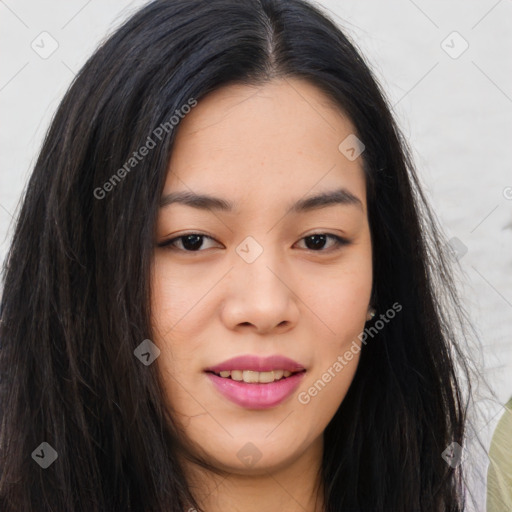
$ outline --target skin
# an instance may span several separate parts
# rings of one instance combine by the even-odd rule
[[[367,213],[366,186],[361,157],[351,161],[338,148],[341,142],[356,131],[350,120],[317,88],[304,80],[285,78],[261,86],[229,85],[206,96],[180,123],[163,194],[179,191],[205,193],[238,203],[236,212],[202,210],[176,203],[160,208],[157,222],[152,282],[152,319],[154,342],[162,351],[157,361],[173,416],[183,428],[192,452],[228,474],[227,478],[212,473],[184,459],[185,470],[198,501],[208,511],[321,511],[324,507],[316,486],[323,486],[319,477],[324,431],[347,392],[359,361],[359,352],[339,372],[332,371],[333,364],[352,346],[361,347],[357,336],[363,331],[368,313],[372,283],[372,247]],[[230,402],[217,391],[203,370],[228,359],[245,353],[262,356],[282,354],[302,364],[307,370],[299,388],[280,405],[264,410],[247,409]],[[342,187],[360,199],[360,205],[336,204],[298,214],[288,212],[285,206],[302,198]],[[182,239],[175,242],[174,248],[157,246],[164,241],[191,233],[207,235],[198,251],[186,251]],[[235,250],[250,235],[264,251],[250,264]],[[330,369],[335,376],[306,404],[299,402],[299,393],[304,393]],[[329,233],[349,239],[349,245],[337,247],[330,237],[316,247],[305,238],[314,234]],[[262,458],[251,465],[236,454],[250,442]]]

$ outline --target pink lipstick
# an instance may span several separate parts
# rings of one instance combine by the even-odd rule
[[[306,370],[301,364],[286,357],[278,355],[265,357],[247,355],[233,358],[206,369],[207,375],[215,387],[225,398],[242,407],[250,409],[265,409],[277,406],[285,400],[293,393],[300,383]]]

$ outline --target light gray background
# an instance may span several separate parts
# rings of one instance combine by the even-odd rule
[[[323,0],[320,4],[357,44],[367,58],[386,92],[403,132],[413,148],[415,160],[424,186],[447,235],[459,239],[468,251],[459,259],[464,274],[460,286],[464,301],[479,332],[484,349],[482,369],[503,405],[512,395],[512,166],[511,162],[512,126],[512,0],[461,0],[457,1],[367,0]],[[45,1],[27,0],[0,0],[0,38],[2,64],[0,70],[0,103],[2,119],[0,126],[0,261],[5,258],[12,230],[12,218],[50,120],[73,77],[101,40],[146,1],[92,0]],[[478,427],[487,441],[502,409],[492,406]],[[58,44],[56,52],[44,59],[30,46],[40,47],[40,52],[51,49],[51,38],[39,35],[46,30]]]

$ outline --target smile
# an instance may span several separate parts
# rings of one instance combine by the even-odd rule
[[[282,403],[296,390],[307,371],[303,365],[283,355],[275,355],[263,357],[259,355],[243,355],[230,359],[211,367],[205,369],[205,373],[212,383],[216,391],[226,399],[238,406],[250,409],[266,409],[274,407]]]
[[[242,381],[246,383],[271,383],[291,376],[292,372],[288,370],[277,370],[261,372],[249,370],[227,370],[225,371],[221,371],[217,373],[213,372],[216,375],[223,378],[229,378],[235,381]]]

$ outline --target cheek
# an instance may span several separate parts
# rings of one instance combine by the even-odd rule
[[[200,333],[201,327],[200,321],[191,321],[191,317],[195,320],[200,317],[206,303],[205,294],[214,284],[212,273],[206,274],[191,271],[178,266],[169,264],[166,260],[165,255],[156,256],[152,276],[151,295],[152,324],[155,336],[161,340],[182,339],[187,338],[187,349],[193,348],[193,342],[200,338],[194,335],[194,328]]]
[[[200,333],[203,325],[198,321],[192,321],[201,315],[202,306],[201,302],[202,290],[195,286],[193,280],[179,276],[175,270],[165,263],[165,258],[156,258],[152,276],[151,291],[151,321],[153,332],[153,342],[160,348],[160,355],[157,360],[158,367],[169,396],[173,396],[173,405],[177,406],[181,396],[180,389],[188,368],[197,363],[200,358]]]
[[[317,422],[325,427],[335,413],[345,396],[352,381],[358,365],[362,347],[361,336],[365,326],[372,285],[372,272],[371,251],[366,251],[346,262],[345,266],[327,279],[315,282],[323,284],[324,293],[316,293],[315,307],[319,318],[318,325],[323,334],[319,335],[315,351],[315,362],[308,377],[300,389],[297,397],[305,416],[315,418]]]
[[[364,326],[371,296],[373,278],[372,267],[371,246],[365,244],[349,254],[337,264],[328,268],[310,269],[303,269],[298,292],[312,313],[308,316],[318,323],[318,333],[322,340],[323,352],[339,349],[345,344],[347,340],[357,336]]]
[[[319,336],[315,345],[315,360],[310,372],[297,394],[297,400],[300,405],[302,418],[315,419],[310,429],[325,428],[332,418],[346,395],[356,372],[362,348],[361,334],[364,330],[371,287],[371,278],[365,285],[359,280],[351,283],[348,279],[344,286],[340,281],[338,291],[332,291],[325,299],[320,310],[330,322],[323,331],[328,331],[329,335]]]
[[[196,369],[204,348],[196,341],[201,338],[197,334],[202,327],[194,322],[187,322],[188,318],[187,311],[191,314],[187,301],[182,295],[178,302],[175,296],[167,290],[160,293],[157,287],[153,296],[155,305],[152,319],[154,342],[160,350],[160,354],[156,361],[161,382],[167,397],[167,405],[177,421],[186,427],[192,417],[204,414],[205,410],[199,395],[196,400],[194,391],[201,385],[199,378],[200,374]]]

